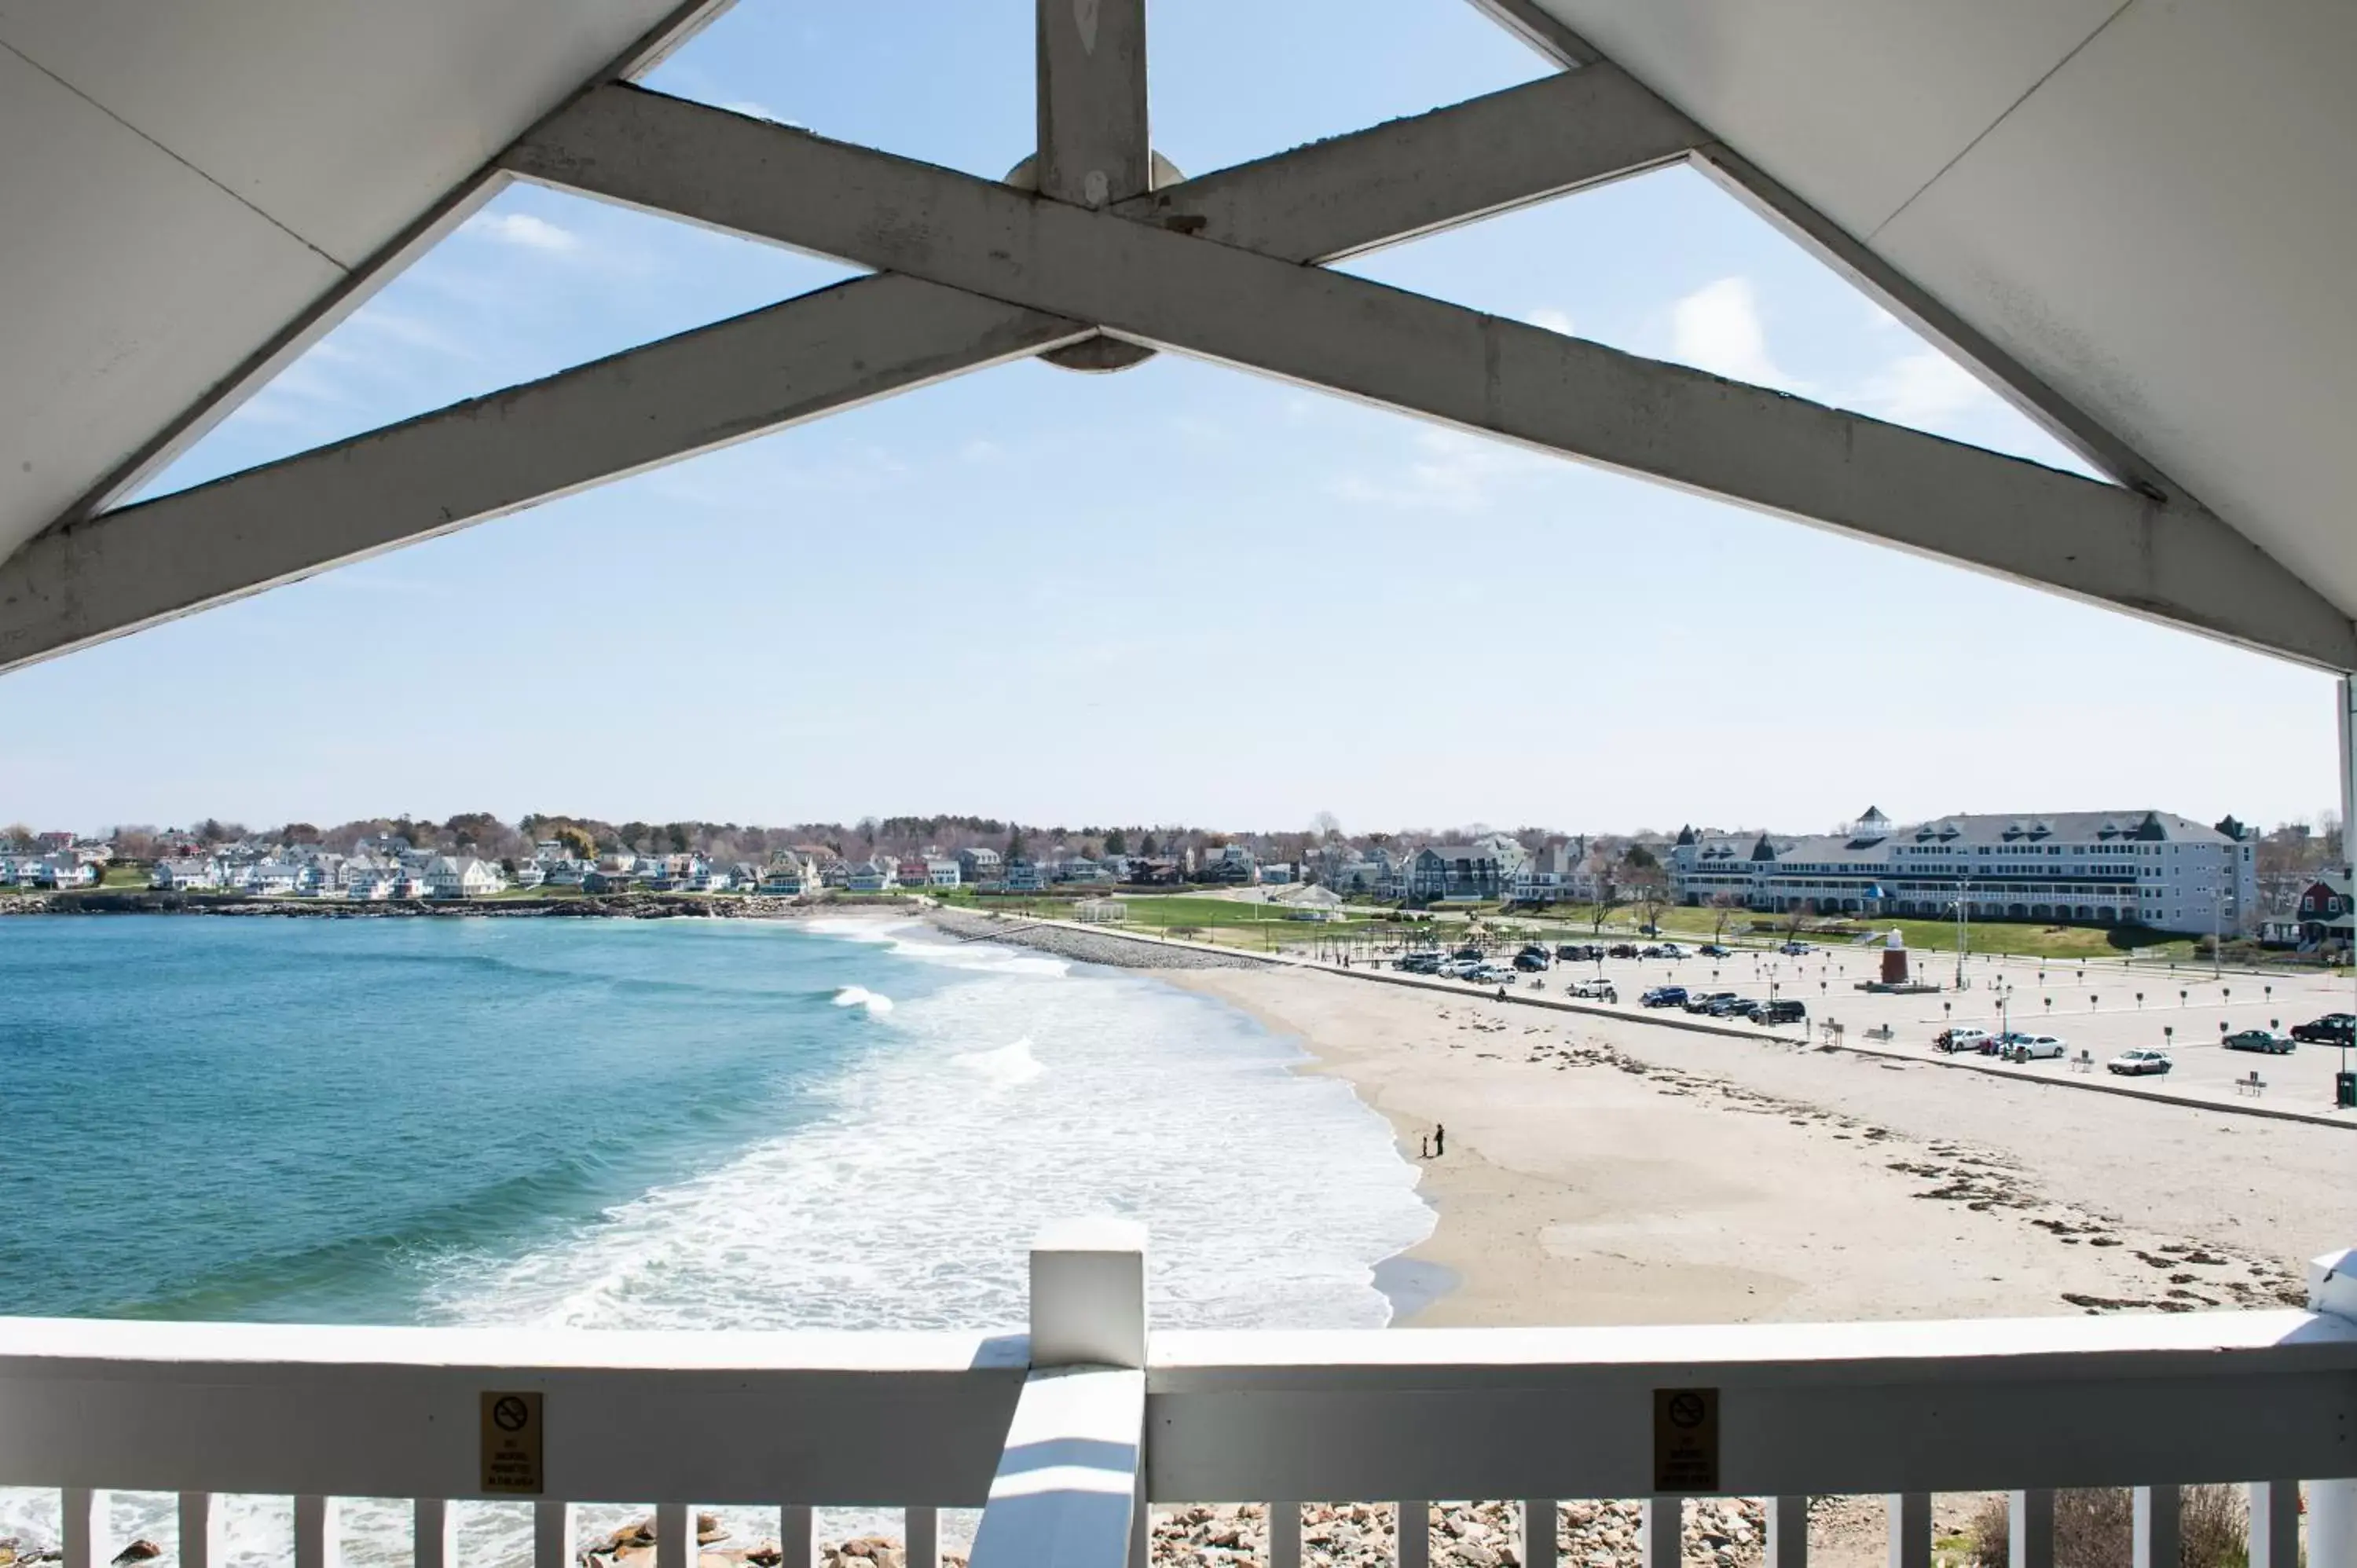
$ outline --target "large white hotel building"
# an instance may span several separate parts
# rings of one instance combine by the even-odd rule
[[[1674,889],[1682,903],[1707,904],[1725,895],[1755,910],[1783,911],[1808,905],[1823,912],[1940,918],[1952,916],[1960,898],[1974,918],[2134,924],[2183,933],[2246,931],[2257,918],[2254,835],[2231,819],[2213,827],[2160,811],[2069,812],[2012,816],[1962,814],[1900,826],[1871,808],[1844,832],[1802,837],[1681,832],[1669,856]]]

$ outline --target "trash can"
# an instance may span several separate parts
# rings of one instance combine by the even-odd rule
[[[2341,1108],[2357,1108],[2357,1072],[2344,1071],[2336,1072],[2336,1105]]]

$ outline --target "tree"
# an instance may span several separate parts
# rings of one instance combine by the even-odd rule
[[[576,824],[567,823],[554,829],[550,837],[565,846],[570,857],[579,860],[589,860],[597,857],[597,847],[595,839],[587,830]]]
[[[1006,857],[1011,860],[1026,858],[1026,837],[1019,828],[1013,831],[1010,835]]]
[[[1159,852],[1156,836],[1150,830],[1142,833],[1138,852],[1141,855],[1150,857],[1157,855]]]
[[[1720,942],[1736,909],[1741,907],[1741,899],[1734,893],[1723,891],[1713,896],[1710,901],[1714,913],[1714,943]]]
[[[1126,835],[1123,829],[1116,827],[1106,830],[1103,837],[1103,848],[1106,854],[1127,854]]]
[[[1657,865],[1638,873],[1632,879],[1634,900],[1640,910],[1643,927],[1650,932],[1656,927],[1660,914],[1672,901],[1667,880]]]
[[[1340,824],[1336,815],[1331,811],[1319,811],[1312,819],[1311,831],[1321,842],[1331,843],[1341,837]]]
[[[1794,939],[1816,912],[1816,906],[1813,900],[1799,899],[1790,902],[1781,924],[1788,940]]]

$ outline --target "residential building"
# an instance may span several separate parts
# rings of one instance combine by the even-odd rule
[[[930,886],[930,872],[927,862],[920,856],[899,858],[895,867],[895,880],[899,886],[906,888],[920,888]]]
[[[211,890],[221,886],[222,872],[218,861],[208,857],[190,856],[157,861],[151,873],[150,884],[153,888],[172,891]]]
[[[1503,899],[1508,895],[1512,877],[1521,860],[1518,844],[1512,861],[1507,860],[1496,843],[1431,844],[1418,850],[1408,865],[1405,897],[1419,900],[1443,899],[1473,901]]]
[[[547,863],[543,867],[545,886],[559,887],[584,887],[588,876],[597,869],[594,863],[581,859],[565,858]]]
[[[500,891],[503,885],[500,874],[477,857],[436,856],[427,867],[424,878],[426,897],[442,899],[486,897]]]
[[[243,868],[238,883],[242,891],[257,897],[278,897],[295,894],[305,876],[305,868],[296,863],[264,859]]]
[[[523,889],[533,889],[542,886],[546,880],[546,868],[543,863],[535,859],[519,862],[512,880],[515,886]]]
[[[1581,870],[1587,855],[1584,841],[1566,840],[1552,843],[1519,862],[1508,877],[1508,897],[1512,902],[1540,906],[1576,901],[1580,897]]]
[[[930,856],[925,861],[927,886],[936,888],[954,888],[961,886],[961,864],[955,857]]]
[[[995,885],[1004,877],[1004,859],[996,850],[982,846],[974,846],[959,850],[956,856],[963,883],[978,886]]]
[[[1258,865],[1257,858],[1248,846],[1232,843],[1205,848],[1197,872],[1200,879],[1209,882],[1248,884],[1254,881]]]
[[[2300,944],[2312,944],[2326,941],[2349,942],[2352,927],[2352,886],[2347,877],[2329,872],[2305,887],[2298,898],[2293,918],[2294,934]]]
[[[1024,856],[1006,859],[1004,865],[1003,884],[1006,891],[1018,893],[1036,893],[1041,889],[1042,884],[1040,870],[1036,863]]]
[[[2257,921],[2255,843],[2238,822],[2212,827],[2154,810],[2016,816],[1958,814],[1900,827],[1871,808],[1843,832],[1779,842],[1763,833],[1740,863],[1701,855],[1701,843],[1674,845],[1670,856],[1674,892],[1684,903],[1704,903],[1716,892],[1734,892],[1751,908],[1779,912],[1803,906],[1830,913],[1938,918],[1952,914],[1961,898],[1972,918],[2140,925],[2170,931],[2241,933]]]
[[[896,865],[888,859],[871,858],[853,864],[848,869],[847,886],[849,890],[857,893],[879,893],[888,890],[895,883]]]
[[[1290,863],[1265,862],[1260,865],[1257,879],[1262,885],[1288,886],[1297,883],[1299,879],[1296,866]]]
[[[820,884],[816,868],[807,860],[797,855],[782,855],[759,873],[759,889],[762,894],[774,897],[797,897],[818,889]]]

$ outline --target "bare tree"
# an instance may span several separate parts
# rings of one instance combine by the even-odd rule
[[[1640,911],[1643,927],[1649,933],[1656,929],[1661,913],[1673,902],[1666,876],[1657,865],[1638,870],[1633,875],[1633,900]]]
[[[1816,906],[1813,900],[1798,899],[1792,901],[1785,911],[1781,926],[1788,940],[1794,939],[1805,928],[1807,921],[1816,914]]]
[[[1742,907],[1740,898],[1733,893],[1723,891],[1713,896],[1710,902],[1714,914],[1714,944],[1722,941],[1725,931],[1738,908]]]

